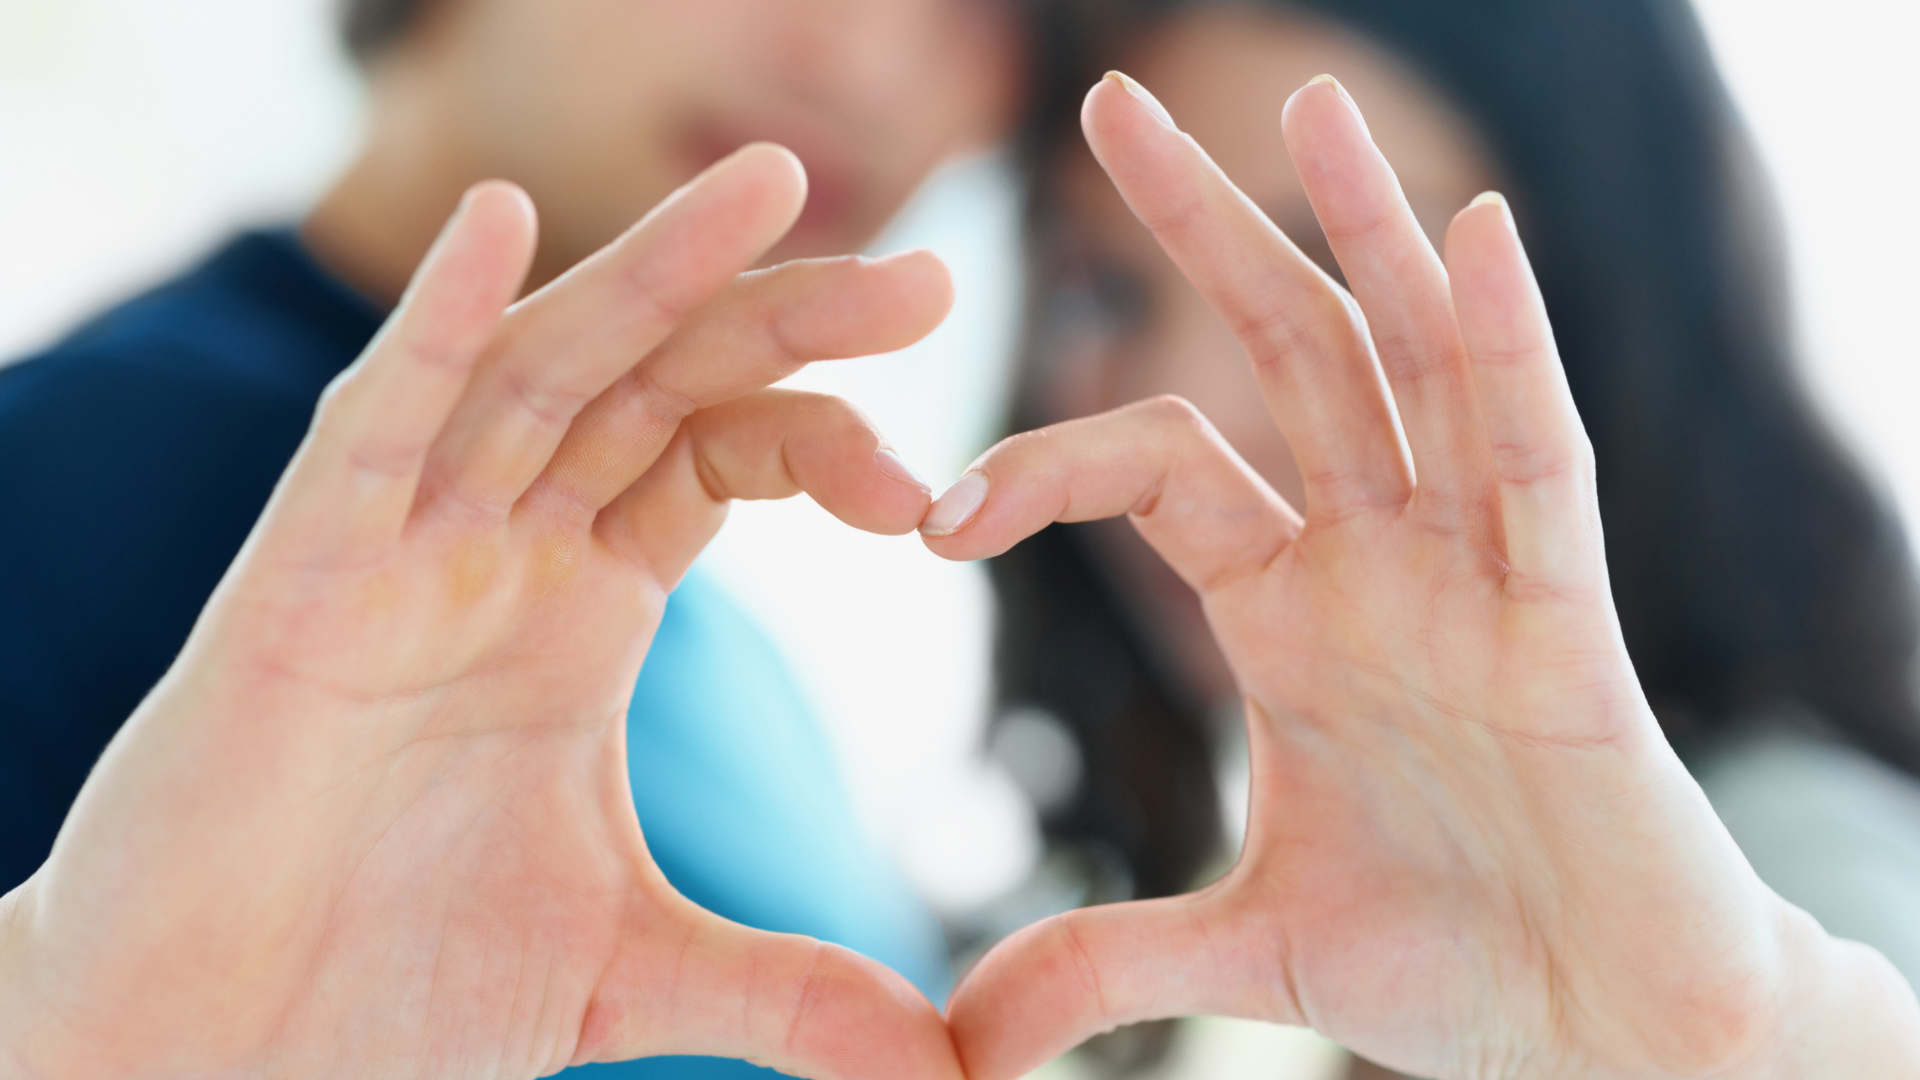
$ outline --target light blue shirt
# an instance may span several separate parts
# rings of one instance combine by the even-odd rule
[[[696,571],[674,592],[636,687],[628,722],[629,767],[638,816],[650,850],[665,875],[685,896],[716,914],[762,929],[805,934],[845,946],[893,967],[938,1004],[952,979],[938,926],[863,832],[839,778],[831,748],[773,643],[716,585]],[[727,1059],[678,1057],[582,1067],[563,1074],[581,1080],[693,1080],[768,1080],[779,1073]]]

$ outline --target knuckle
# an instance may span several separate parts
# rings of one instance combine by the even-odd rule
[[[1459,356],[1445,344],[1438,344],[1416,335],[1375,331],[1375,343],[1383,365],[1394,380],[1412,384],[1456,369]]]
[[[1474,352],[1475,361],[1485,367],[1496,369],[1524,368],[1540,361],[1543,356],[1539,348],[1528,345],[1481,345]]]
[[[1582,454],[1555,447],[1526,442],[1502,442],[1493,444],[1492,450],[1497,474],[1504,483],[1522,487],[1570,479],[1585,483],[1592,474],[1591,453]]]
[[[823,941],[812,941],[812,951],[805,968],[797,981],[784,1036],[784,1049],[790,1054],[799,1053],[807,1036],[807,1022],[829,993],[831,978],[830,968],[835,960],[834,947]]]
[[[1363,242],[1395,227],[1399,211],[1397,206],[1389,202],[1369,212],[1346,217],[1336,214],[1321,219],[1322,230],[1329,243],[1337,247]]]
[[[1141,214],[1141,221],[1154,235],[1163,237],[1176,236],[1193,230],[1204,219],[1204,203],[1199,198],[1190,196],[1181,200],[1174,205],[1158,212]]]
[[[405,346],[406,354],[416,366],[431,371],[461,376],[473,366],[476,351],[459,343],[432,338],[415,338],[408,341]]]
[[[1140,411],[1156,425],[1178,430],[1211,432],[1211,424],[1200,410],[1187,399],[1177,394],[1162,394],[1143,400],[1139,405]]]
[[[1356,303],[1337,287],[1316,292],[1311,300],[1289,304],[1276,300],[1263,302],[1234,321],[1232,328],[1236,337],[1243,343],[1256,367],[1272,369],[1298,356],[1318,356],[1340,352],[1344,346],[1366,338],[1366,322]]]
[[[698,403],[689,396],[666,385],[650,373],[640,370],[633,375],[632,395],[637,400],[642,413],[664,426],[675,426],[698,410]]]
[[[671,327],[683,322],[698,304],[695,298],[661,290],[653,280],[657,268],[645,259],[627,267],[619,276],[620,290],[626,297],[625,304],[641,324],[656,323]]]
[[[557,383],[543,383],[523,371],[510,369],[504,374],[509,394],[540,425],[551,428],[565,428],[592,397],[589,393]]]
[[[338,422],[335,417],[344,410],[349,410],[359,386],[356,368],[350,368],[329,382],[322,391],[315,408],[316,426],[325,426]]]

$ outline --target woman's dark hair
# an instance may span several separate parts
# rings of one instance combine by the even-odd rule
[[[1595,447],[1613,590],[1632,659],[1669,738],[1686,757],[1781,708],[1805,710],[1840,737],[1887,763],[1920,776],[1920,715],[1909,673],[1916,646],[1915,584],[1901,525],[1810,406],[1795,374],[1785,267],[1776,213],[1744,128],[1716,72],[1696,17],[1682,0],[1296,0],[1273,8],[1327,20],[1396,53],[1466,114],[1496,155],[1550,310],[1574,394]],[[1188,700],[1142,629],[1130,624],[1085,544],[1085,526],[1052,527],[991,564],[1001,613],[995,662],[1002,709],[1041,708],[1061,721],[1081,748],[1086,763],[1079,793],[1044,819],[1052,844],[1118,854],[1142,897],[1185,889],[1219,855],[1207,708],[1215,703]],[[1114,26],[1150,32],[1154,20],[1208,0],[1080,0],[1057,5],[1047,44],[1055,71],[1034,137],[1035,327],[1044,322],[1047,236],[1058,220],[1046,189],[1048,167],[1074,143],[1078,100],[1113,54]],[[1030,383],[1012,420],[1017,430],[1045,422]],[[1029,332],[1030,349],[1045,349],[1044,334]],[[1096,25],[1105,41],[1074,28]]]
[[[350,55],[361,64],[367,64],[407,35],[433,0],[345,0],[339,12],[342,39]]]

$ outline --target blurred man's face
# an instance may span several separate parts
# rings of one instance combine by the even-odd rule
[[[406,82],[425,89],[463,167],[476,174],[510,178],[529,189],[543,216],[543,262],[562,267],[596,249],[700,169],[749,140],[776,140],[798,153],[811,175],[811,196],[804,218],[778,253],[780,257],[845,252],[866,244],[942,157],[997,136],[1017,96],[1018,42],[1011,0],[455,0],[424,26],[398,62]]]

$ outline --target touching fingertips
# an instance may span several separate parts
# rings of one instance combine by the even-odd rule
[[[951,535],[967,525],[978,513],[988,494],[989,484],[985,476],[977,472],[970,472],[960,479],[933,503],[920,527],[920,533],[931,538]]]
[[[877,467],[888,476],[930,495],[933,490],[907,464],[904,460],[889,448],[882,447],[876,451],[875,460]]]

